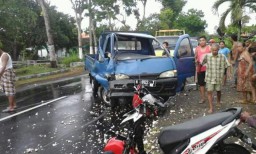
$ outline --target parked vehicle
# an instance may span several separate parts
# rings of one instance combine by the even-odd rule
[[[240,145],[233,143],[224,143],[225,139],[232,137],[236,137],[251,147],[256,151],[256,146],[248,136],[246,135],[237,127],[240,123],[240,117],[242,108],[231,108],[221,112],[217,113],[203,117],[195,119],[176,125],[163,128],[160,133],[158,140],[160,147],[164,154],[222,154],[250,154],[249,150]],[[135,110],[128,114],[124,121],[131,120],[135,122],[139,120],[142,116],[139,110]],[[123,138],[123,141],[119,138],[116,138],[110,142],[117,142],[122,141],[123,145],[120,147],[112,146],[108,151],[112,149],[120,148],[125,149],[125,147],[134,145],[126,145],[127,138]],[[120,153],[112,152],[115,154],[124,154],[124,149]],[[131,147],[131,149],[136,149],[133,147]],[[134,135],[129,136],[135,136]]]
[[[85,67],[89,72],[90,78],[95,96],[97,96],[98,88],[100,92],[100,96],[107,105],[114,107],[118,104],[118,99],[125,98],[133,96],[133,86],[135,80],[141,79],[147,82],[154,82],[155,87],[147,87],[154,95],[158,95],[166,99],[176,94],[176,90],[179,91],[183,88],[186,80],[186,77],[193,76],[195,71],[195,67],[192,48],[189,42],[189,35],[184,35],[179,37],[175,50],[174,57],[171,57],[168,52],[166,56],[162,56],[160,57],[155,55],[155,49],[160,48],[163,50],[160,43],[153,36],[144,33],[128,32],[104,32],[99,39],[99,47],[97,53],[92,55],[86,55]]]

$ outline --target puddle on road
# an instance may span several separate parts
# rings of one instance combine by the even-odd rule
[[[48,100],[54,99],[62,96],[75,94],[80,92],[84,89],[85,85],[85,81],[86,77],[82,76],[83,77],[79,77],[68,80],[41,85],[34,84],[34,87],[25,90],[19,91],[16,94],[16,101],[18,106],[21,106],[18,104],[22,104],[22,106],[35,105],[33,104],[44,102]],[[7,98],[3,95],[1,95],[0,98],[1,102],[1,106],[0,107],[4,108],[8,103]]]

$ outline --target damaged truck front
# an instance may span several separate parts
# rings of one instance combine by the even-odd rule
[[[88,71],[89,69],[90,83],[92,84],[93,94],[96,98],[99,93],[101,98],[108,106],[114,107],[118,105],[119,99],[131,98],[133,96],[134,88],[134,84],[136,80],[141,80],[146,83],[148,83],[148,90],[154,94],[164,98],[168,98],[175,95],[178,81],[177,78],[177,72],[174,58],[170,56],[168,51],[165,56],[155,56],[155,46],[161,46],[157,40],[152,36],[144,33],[128,32],[104,32],[99,39],[99,47],[97,53],[92,55],[86,55],[86,59],[85,66]]]

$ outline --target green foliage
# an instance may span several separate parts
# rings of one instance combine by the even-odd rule
[[[75,19],[74,18],[60,12],[57,12],[55,7],[50,7],[50,12],[49,10],[50,16],[50,23],[52,28],[53,34],[52,32],[56,50],[57,49],[64,48],[70,48],[77,44],[77,32],[72,31],[75,29],[76,29],[75,23]]]
[[[44,21],[43,17],[41,13],[41,9],[35,0],[12,0],[4,1],[0,0],[0,13],[1,11],[0,20],[1,25],[0,32],[0,39],[4,45],[4,50],[11,53],[13,59],[16,60],[22,51],[29,47],[35,48],[43,46],[46,46],[47,39]],[[70,48],[76,44],[77,36],[73,33],[72,29],[76,28],[74,24],[74,19],[71,17],[62,13],[57,12],[55,7],[50,7],[49,10],[51,21],[51,25],[53,33],[56,49],[64,47]]]
[[[73,51],[74,52],[70,52],[69,56],[61,59],[60,63],[66,65],[64,66],[69,67],[70,65],[70,63],[75,62],[81,61],[80,60],[77,52]]]
[[[162,0],[162,4],[164,9],[171,9],[173,11],[174,17],[175,17],[181,13],[182,9],[185,5],[187,1],[185,0]]]
[[[0,39],[0,49],[3,48],[3,45]]]
[[[181,13],[178,17],[174,27],[180,29],[185,29],[186,33],[187,33],[191,36],[197,36],[202,32],[204,31],[207,25],[205,20],[202,20],[203,16],[204,18],[204,14],[200,9],[199,11],[194,9],[189,9],[187,13]]]
[[[139,22],[138,26],[136,30],[139,31],[144,31],[148,32],[152,35],[155,35],[155,31],[162,28],[161,24],[159,20],[159,15],[157,14],[153,14],[151,15],[147,18]]]
[[[225,23],[226,19],[229,14],[231,15],[231,25],[232,25],[238,29],[238,38],[240,38],[241,30],[243,26],[244,23],[248,22],[248,17],[245,13],[245,8],[249,8],[254,11],[256,11],[255,2],[254,0],[218,0],[214,3],[213,8],[217,13],[219,8],[223,3],[229,2],[230,3],[229,7],[221,16],[219,26],[223,32],[226,28]]]
[[[168,8],[165,9],[163,9],[160,14],[159,17],[161,25],[161,29],[168,29],[173,27],[174,20],[171,19],[174,19],[174,13],[172,9]]]
[[[15,74],[18,76],[23,76],[35,74],[49,72],[54,71],[59,69],[55,68],[50,68],[49,66],[45,65],[29,65],[31,66],[20,67],[22,68],[15,69]]]
[[[225,32],[227,35],[236,34],[239,32],[238,28],[232,25],[229,25],[225,30]]]

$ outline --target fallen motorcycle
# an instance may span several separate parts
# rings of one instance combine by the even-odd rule
[[[127,130],[127,136],[115,135],[116,134],[112,132],[108,132],[114,136],[109,140],[104,148],[105,154],[109,153],[120,154],[136,154],[138,153],[135,147],[136,147],[137,144],[138,149],[141,149],[140,146],[143,146],[143,141],[144,129],[145,121],[160,115],[163,115],[167,108],[169,104],[169,100],[168,99],[165,103],[164,101],[161,97],[153,96],[147,89],[144,84],[143,84],[139,81],[137,81],[137,86],[134,87],[135,89],[132,102],[133,110],[125,114],[124,117],[127,117],[120,123],[122,124],[127,123],[131,126],[133,126],[131,128]]]
[[[236,127],[241,123],[240,117],[242,109],[238,107],[236,108],[231,108],[221,112],[209,115],[188,121],[177,125],[166,127],[162,129],[158,138],[158,143],[164,154],[226,154],[250,154],[249,150],[242,146],[234,143],[228,144],[224,142],[226,138],[232,137],[236,137],[240,139],[245,143],[249,145],[252,149],[256,150],[256,146],[248,136],[244,134],[241,130]],[[114,154],[136,154],[135,145],[132,141],[134,135],[132,130],[130,130],[127,137],[115,137],[107,143],[106,148],[106,151],[110,151]],[[126,114],[125,113],[126,118],[121,123],[132,121],[136,124],[143,116],[138,108],[137,108]],[[117,142],[120,142],[119,146],[115,146]],[[107,145],[112,143],[112,146],[107,147]]]

